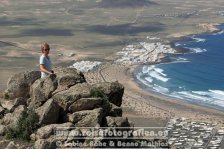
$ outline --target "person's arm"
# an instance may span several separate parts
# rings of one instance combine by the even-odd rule
[[[39,65],[40,67],[40,71],[46,73],[50,75],[51,74],[53,74],[52,70],[51,72],[46,69],[44,65],[45,64],[41,64]]]

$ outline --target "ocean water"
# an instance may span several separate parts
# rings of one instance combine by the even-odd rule
[[[169,63],[153,65],[145,65],[139,68],[136,72],[136,76],[137,80],[143,84],[149,90],[157,92],[164,95],[173,97],[191,102],[224,110],[224,25],[220,25],[220,31],[216,33],[210,33],[197,35],[187,36],[188,40],[179,41],[175,43],[175,47],[189,49],[191,53],[174,55],[168,55],[175,59],[177,61]]]

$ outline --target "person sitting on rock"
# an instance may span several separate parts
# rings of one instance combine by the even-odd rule
[[[39,65],[41,73],[41,78],[47,77],[46,76],[54,73],[52,69],[51,70],[51,66],[52,64],[49,56],[50,48],[49,44],[45,43],[42,45],[41,44],[41,49],[42,55],[40,57],[39,64],[41,65]]]

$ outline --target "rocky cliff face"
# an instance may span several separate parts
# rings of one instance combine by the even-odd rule
[[[124,90],[124,86],[117,82],[106,82],[95,84],[89,84],[85,79],[83,73],[78,71],[74,68],[61,68],[56,70],[56,73],[45,78],[40,78],[40,72],[36,71],[25,72],[17,74],[10,78],[8,82],[8,86],[4,94],[5,99],[1,99],[0,113],[1,115],[0,135],[5,135],[6,128],[12,128],[16,126],[16,123],[21,113],[29,109],[33,109],[39,117],[38,130],[31,135],[31,139],[35,141],[35,147],[41,149],[45,149],[59,147],[66,147],[66,145],[79,141],[91,147],[90,140],[86,135],[83,135],[85,130],[84,128],[91,127],[95,129],[94,131],[108,131],[109,127],[113,128],[120,127],[131,127],[131,123],[127,119],[122,117],[122,109],[121,107]],[[57,128],[62,128],[68,133],[60,139],[54,136]],[[81,133],[82,138],[75,136],[69,136],[74,131]],[[105,141],[103,137],[98,139],[97,140],[101,142]],[[93,137],[92,140],[96,141]],[[57,144],[59,140],[60,144]]]

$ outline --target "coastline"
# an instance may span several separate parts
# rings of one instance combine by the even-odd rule
[[[198,28],[197,32],[193,32],[189,31],[178,32],[173,34],[168,35],[167,37],[176,39],[180,39],[180,38],[192,35],[199,34],[208,33],[219,32],[220,30],[218,26],[222,25],[221,24],[215,23],[200,23],[196,26],[198,26]]]
[[[219,108],[198,103],[187,101],[172,97],[170,97],[148,90],[144,89],[144,86],[137,81],[134,73],[139,65],[130,65],[126,68],[125,64],[122,69],[117,71],[120,73],[120,77],[112,76],[111,74],[109,78],[108,75],[114,72],[113,68],[107,68],[109,73],[105,73],[105,80],[112,81],[118,80],[120,82],[125,85],[126,91],[127,89],[125,96],[130,93],[132,99],[128,99],[128,96],[126,102],[139,102],[143,101],[143,104],[148,104],[149,107],[153,107],[160,110],[159,115],[167,113],[159,118],[165,119],[164,120],[174,116],[183,117],[196,121],[204,121],[212,123],[214,122],[223,127],[224,125],[224,111]],[[174,48],[174,43],[178,41],[189,40],[185,34],[180,37],[176,38],[172,38],[170,44],[171,48],[173,48],[178,52],[173,54],[178,54],[189,53],[189,49],[182,49]],[[188,35],[193,35],[219,32],[221,29],[217,25],[219,24],[211,24],[207,23],[209,24],[204,24],[205,27],[210,28],[195,34],[188,34]],[[146,114],[146,112],[153,113],[153,110],[149,110],[151,111],[140,112],[140,116]],[[133,110],[138,113],[140,109],[128,108]],[[124,78],[128,78],[127,80],[123,81],[122,74]],[[167,61],[161,61],[160,63],[167,63]],[[131,104],[123,106],[127,108]],[[136,94],[142,94],[139,96]],[[139,98],[135,98],[136,95]],[[147,116],[144,117],[147,119]],[[158,62],[152,63],[154,64]],[[125,71],[122,70],[125,69]]]
[[[208,105],[204,103],[195,102],[193,101],[185,100],[177,98],[162,94],[152,90],[148,89],[146,89],[148,86],[142,83],[137,79],[136,75],[133,75],[138,71],[136,70],[140,68],[137,68],[142,66],[137,66],[133,72],[132,78],[133,76],[134,80],[134,83],[135,81],[137,85],[140,89],[141,88],[147,92],[148,92],[153,95],[159,98],[165,98],[169,100],[175,100],[179,101],[179,100],[187,103],[191,105],[195,105],[205,107],[205,108],[209,108],[220,111],[220,112],[224,112],[224,111],[223,107],[219,107],[211,105]]]
[[[183,101],[191,105],[193,105],[202,106],[202,107],[214,109],[219,111],[224,112],[223,107],[214,105],[209,105],[205,103],[201,102],[193,101],[189,100],[185,100],[174,97],[171,97],[167,95],[161,93],[161,94],[157,92],[146,88],[148,88],[148,86],[139,80],[137,79],[136,74],[141,67],[140,65],[135,68],[135,70],[131,73],[133,73],[132,77],[136,80],[135,81],[139,87],[143,89],[147,92],[149,92],[154,95],[159,96],[162,98],[167,98],[171,100],[178,100]],[[175,43],[181,41],[193,41],[193,39],[187,36],[191,36],[198,35],[198,34],[190,34],[190,35],[182,37],[180,37],[176,39],[172,39],[170,42],[170,44],[171,48],[175,50],[177,52],[171,53],[168,54],[172,55],[176,55],[181,54],[190,53],[190,50],[183,47],[181,47],[175,46]],[[221,31],[222,30],[220,26],[223,24],[216,25],[218,24],[213,25],[209,24],[207,24],[210,29],[209,28],[207,32],[204,32],[200,33],[200,35],[207,34],[216,33]],[[178,60],[173,60],[168,56],[167,60],[162,60],[161,62],[155,63],[145,64],[147,65],[160,64],[167,63],[171,63],[176,61]],[[206,26],[206,24],[203,25]]]
[[[125,90],[124,97],[123,108],[128,109],[132,111],[141,118],[143,118],[147,121],[148,118],[153,119],[159,118],[165,121],[173,117],[185,117],[192,120],[196,121],[211,122],[209,123],[217,122],[219,126],[224,126],[224,112],[215,109],[209,108],[199,105],[194,105],[181,100],[175,99],[152,93],[153,92],[148,92],[138,86],[135,81],[132,75],[134,68],[132,67],[127,67],[120,65],[111,64],[107,64],[102,66],[95,72],[90,72],[86,74],[87,78],[87,81],[93,83],[99,81],[103,81],[103,79],[108,82],[113,81],[118,81],[125,86]],[[130,111],[123,114],[129,116]],[[139,121],[134,121],[137,122]]]

